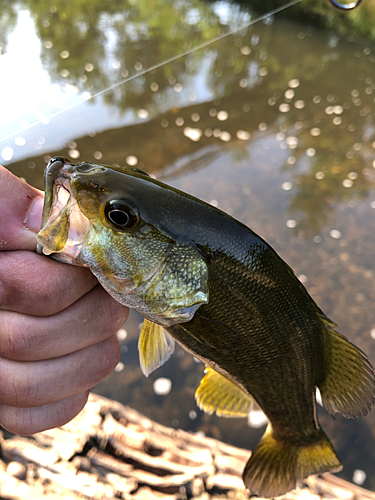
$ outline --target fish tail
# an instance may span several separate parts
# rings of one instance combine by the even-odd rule
[[[322,318],[324,325],[324,358],[325,368],[324,379],[319,385],[323,405],[328,412],[333,416],[336,411],[347,418],[355,418],[359,416],[364,416],[370,411],[375,399],[375,378],[374,371],[367,357],[362,351],[333,329],[335,325],[325,318]]]
[[[283,494],[295,488],[298,482],[310,475],[329,471],[334,472],[341,470],[342,466],[329,440],[322,429],[318,429],[315,440],[307,445],[300,445],[275,439],[271,423],[266,431],[261,440],[254,450],[244,470],[243,479],[246,487],[254,494],[268,498]]]

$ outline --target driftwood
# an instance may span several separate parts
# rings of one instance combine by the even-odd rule
[[[47,499],[51,500],[92,499],[107,499],[150,500],[159,499],[172,500],[185,499],[206,500],[224,498],[236,500],[249,499],[250,495],[242,483],[241,472],[251,452],[222,443],[214,439],[166,427],[152,421],[136,411],[111,400],[92,394],[84,410],[70,423],[62,427],[39,433],[27,438],[4,433],[1,437],[0,476],[0,499]],[[352,500],[375,500],[375,494],[329,474],[309,477],[300,488],[281,498],[288,499],[318,500],[322,498]]]

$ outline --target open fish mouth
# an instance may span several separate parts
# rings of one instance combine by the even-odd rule
[[[83,243],[91,226],[89,220],[83,215],[78,206],[78,204],[72,193],[70,183],[70,178],[73,171],[73,167],[69,161],[64,158],[57,157],[51,159],[46,169],[45,176],[45,201],[43,210],[42,223],[41,229],[37,236],[38,241],[37,252],[41,254],[48,255],[59,253],[59,260],[70,263],[76,260],[82,248]]]

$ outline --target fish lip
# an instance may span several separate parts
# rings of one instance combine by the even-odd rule
[[[61,170],[63,168],[68,165],[72,165],[70,161],[66,158],[57,156],[56,157],[52,157],[48,163],[45,172],[45,176],[48,177],[52,177],[52,181]]]
[[[69,175],[63,171],[64,167],[70,167],[71,163],[68,159],[61,156],[53,156],[47,164],[44,174],[44,190],[45,192],[43,209],[42,220],[40,231],[46,227],[51,220],[52,210],[58,194],[59,190],[63,184],[69,183]],[[36,252],[41,255],[43,255],[45,246],[39,240],[37,243]],[[56,185],[55,183],[59,177],[65,180],[65,183],[59,182]],[[65,185],[65,189],[70,192],[68,188]],[[56,188],[60,185],[59,189]]]
[[[50,213],[55,199],[53,187],[58,177],[64,178],[69,181],[69,176],[66,171],[66,167],[70,167],[72,166],[71,162],[67,159],[63,157],[52,157],[46,167],[44,178],[45,190],[45,199],[42,218],[42,228],[44,227],[50,216]]]
[[[45,170],[45,200],[43,209],[41,229],[39,234],[52,223],[62,212],[70,210],[73,203],[70,183],[71,175],[71,171],[73,166],[68,159],[61,157],[52,157]],[[50,250],[42,243],[38,241],[36,250],[38,254],[49,254]]]

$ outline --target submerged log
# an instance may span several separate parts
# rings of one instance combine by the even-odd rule
[[[244,465],[249,458],[250,452],[223,443],[214,439],[167,427],[154,422],[132,409],[92,393],[85,408],[71,423],[62,427],[36,434],[28,438],[2,433],[0,440],[0,498],[15,499],[44,498],[50,500],[92,499],[157,500],[206,500],[228,498],[235,500],[250,499],[250,494],[244,487],[241,476]],[[375,500],[375,494],[329,474],[308,477],[300,488],[284,495],[283,499],[319,500],[323,498],[353,500]]]

